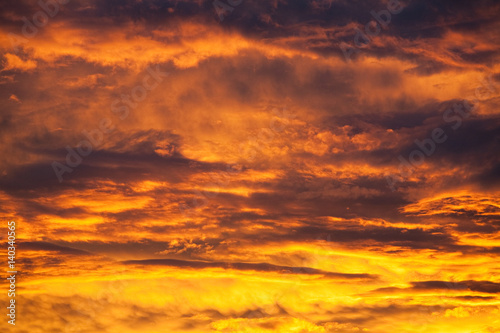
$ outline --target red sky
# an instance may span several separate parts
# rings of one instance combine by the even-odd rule
[[[0,3],[0,197],[2,239],[7,239],[7,220],[17,223],[18,315],[15,328],[2,319],[2,332],[144,332],[405,332],[500,333],[500,194],[499,190],[500,78],[500,4],[496,1],[415,1],[410,2],[317,0],[233,1],[218,15],[212,1],[164,0],[70,0],[41,5],[33,0]],[[6,245],[1,250],[7,268]],[[7,306],[6,292],[0,300]]]

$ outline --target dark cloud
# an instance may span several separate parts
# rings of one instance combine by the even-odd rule
[[[58,252],[58,254],[73,255],[92,255],[89,252],[69,247],[61,246],[47,242],[39,241],[34,242],[28,241],[24,241],[21,243],[21,247],[23,250],[42,251],[51,251]]]
[[[276,272],[286,274],[296,274],[319,275],[330,278],[349,279],[359,279],[370,280],[377,279],[377,276],[369,274],[353,274],[330,272],[307,267],[297,267],[281,266],[264,263],[245,263],[215,262],[187,261],[172,259],[151,259],[147,260],[134,260],[124,261],[123,264],[134,265],[160,265],[187,268],[203,269],[204,268],[218,268],[242,270],[251,270],[261,272]]]
[[[408,288],[399,288],[395,287],[381,288],[374,291],[380,293],[394,293],[405,290],[412,291],[410,290],[416,291],[423,290],[421,291],[430,290],[439,290],[451,292],[456,291],[458,292],[469,291],[485,293],[500,293],[500,284],[495,282],[487,281],[480,281],[468,280],[466,281],[455,282],[449,281],[425,281],[411,282],[412,287]],[[467,297],[473,299],[472,295]]]
[[[444,289],[453,290],[466,290],[479,292],[486,293],[500,293],[500,283],[490,282],[492,281],[479,281],[470,280],[466,281],[455,282],[437,281],[432,281],[412,282],[413,288],[417,290],[419,289],[426,290],[440,290]]]

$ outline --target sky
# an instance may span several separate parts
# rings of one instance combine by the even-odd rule
[[[500,333],[500,2],[492,0],[363,0],[215,0],[22,0],[0,2],[0,205],[3,276],[7,270],[7,221],[16,222],[16,325],[7,324],[7,281],[2,277],[2,332],[36,333],[291,332],[397,332]]]

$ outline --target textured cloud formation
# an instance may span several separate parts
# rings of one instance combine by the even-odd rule
[[[500,4],[496,1],[387,1],[289,0],[228,2],[221,21],[212,1],[35,1],[26,0],[0,5],[0,140],[0,216],[19,223],[18,325],[5,328],[9,332],[236,332],[495,332],[499,330],[500,178],[499,140],[500,74]],[[366,27],[370,21],[386,23],[375,36],[367,36]],[[387,20],[391,2],[400,6]]]

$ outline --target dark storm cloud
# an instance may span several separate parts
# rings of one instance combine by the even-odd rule
[[[396,245],[421,247],[422,245],[425,247],[430,246],[438,248],[442,246],[445,247],[450,245],[454,242],[453,238],[448,235],[441,230],[435,230],[405,229],[386,227],[360,227],[356,230],[354,225],[350,228],[346,229],[321,229],[310,227],[305,227],[298,229],[296,235],[313,235],[328,234],[329,239],[334,242],[354,242],[364,240],[374,240],[383,243],[392,243]],[[421,246],[419,243],[423,243]]]
[[[497,298],[493,296],[456,296],[458,297],[453,297],[460,300],[471,301],[479,301],[477,302],[485,301],[494,300]]]
[[[446,138],[444,142],[434,143],[435,149],[425,159],[424,163],[428,165],[435,165],[437,170],[459,166],[468,171],[468,176],[457,179],[452,175],[443,177],[450,186],[458,186],[462,184],[473,184],[492,188],[500,179],[498,169],[500,161],[496,148],[499,141],[500,123],[497,117],[472,113],[466,118],[458,117],[454,113],[452,118],[448,112],[458,103],[463,103],[457,99],[440,103],[430,103],[414,111],[402,112],[369,113],[361,117],[348,116],[344,115],[330,118],[327,123],[334,123],[340,126],[350,126],[350,136],[370,133],[377,129],[392,130],[399,134],[401,139],[389,143],[398,145],[388,148],[382,146],[369,151],[360,152],[356,151],[339,153],[335,154],[335,161],[351,160],[369,161],[374,165],[399,165],[398,155],[408,160],[411,153],[416,150],[423,151],[415,142],[428,142],[432,136],[432,132],[437,128],[443,129]],[[482,105],[479,107],[489,109],[490,105]],[[428,148],[430,143],[425,143]]]
[[[47,242],[39,241],[33,242],[27,241],[23,241],[20,246],[21,250],[44,251],[51,251],[59,253],[57,254],[74,255],[93,255],[86,251],[81,250],[69,247],[63,246],[58,245]]]
[[[353,127],[353,134],[361,133],[366,128],[368,124],[381,127],[385,129],[400,130],[407,128],[414,128],[422,126],[428,121],[441,115],[446,109],[445,105],[434,103],[430,103],[429,105],[421,106],[414,110],[409,109],[402,113],[401,110],[390,110],[386,112],[372,113],[366,112],[362,117],[351,115],[347,115],[333,116],[330,121],[340,126],[344,126],[348,125]]]
[[[204,172],[212,170],[225,170],[227,165],[220,163],[208,163],[190,160],[176,152],[180,144],[179,137],[166,132],[148,130],[126,135],[122,133],[114,136],[115,142],[109,149],[95,149],[87,156],[83,156],[81,164],[73,168],[73,172],[64,174],[65,182],[59,183],[51,164],[53,160],[34,164],[19,165],[8,170],[6,174],[0,176],[0,188],[9,192],[13,192],[36,188],[48,191],[59,191],[73,187],[76,181],[82,189],[86,187],[85,180],[90,179],[113,179],[117,182],[140,180],[151,176],[172,182],[178,182],[196,172]],[[68,160],[62,159],[70,153],[65,148],[53,149],[47,147],[54,146],[62,139],[47,132],[44,136],[34,135],[16,144],[19,149],[27,153],[35,153],[65,164]],[[172,150],[171,156],[161,156],[157,151],[164,148]],[[74,154],[78,147],[71,147]],[[168,147],[162,146],[163,141]],[[82,135],[81,140],[87,139]]]
[[[132,260],[122,262],[128,265],[160,265],[187,268],[194,268],[198,269],[209,268],[218,268],[242,270],[250,270],[262,272],[275,272],[287,274],[297,274],[320,275],[331,278],[350,279],[361,279],[370,280],[377,279],[377,275],[365,274],[352,274],[329,272],[317,269],[306,267],[299,267],[281,266],[265,263],[245,263],[215,262],[187,261],[172,259],[151,259],[147,260]]]
[[[424,1],[412,1],[397,17],[393,22],[398,29],[402,31],[402,36],[407,38],[430,37],[439,37],[444,30],[449,27],[458,29],[469,30],[474,30],[480,27],[494,22],[494,13],[498,11],[499,7],[497,2],[493,0],[484,0],[472,2],[464,0],[457,1],[449,0],[440,0],[436,1],[426,0]]]
[[[427,290],[441,290],[445,289],[452,290],[466,290],[485,293],[500,293],[500,283],[497,283],[489,281],[480,281],[469,280],[465,281],[456,282],[436,281],[432,281],[412,282],[413,287],[411,288],[418,290],[418,289]]]
[[[400,147],[398,151],[394,151],[394,157],[401,156],[407,159],[414,150],[423,150],[417,146],[415,142],[428,142],[432,135],[432,131],[436,128],[442,128],[447,138],[444,142],[435,144],[435,151],[426,158],[425,162],[443,168],[460,166],[464,170],[468,170],[468,176],[457,179],[452,175],[447,177],[445,184],[450,187],[457,186],[461,184],[475,184],[484,187],[492,187],[500,181],[500,175],[497,170],[500,160],[497,147],[498,147],[500,128],[500,123],[497,118],[486,117],[476,118],[471,117],[471,119],[464,119],[460,127],[455,130],[448,124],[440,123],[441,119],[433,123],[429,122],[426,131],[417,130],[413,136],[415,141],[408,145]]]
[[[475,180],[485,188],[490,189],[498,188],[500,184],[500,163],[497,163],[490,166],[476,176]]]
[[[227,14],[223,22],[219,24],[212,1],[161,1],[157,0],[137,1],[106,0],[93,2],[92,5],[82,1],[73,1],[61,7],[61,11],[53,20],[70,20],[74,26],[86,27],[109,26],[109,23],[98,19],[103,17],[111,18],[114,24],[125,24],[130,21],[147,25],[152,29],[169,27],[174,29],[180,20],[194,20],[208,24],[217,24],[224,29],[238,31],[249,37],[260,40],[264,38],[278,39],[294,36],[306,36],[312,30],[315,34],[301,42],[295,42],[294,47],[298,49],[311,49],[318,53],[344,58],[339,46],[341,41],[352,43],[355,33],[354,27],[358,26],[362,28],[374,18],[370,12],[384,10],[387,6],[383,2],[374,0],[361,2],[335,1],[278,1],[264,2],[247,0]],[[484,34],[496,24],[495,13],[500,13],[500,6],[491,0],[473,2],[431,1],[411,1],[401,13],[392,16],[388,29],[382,29],[380,38],[393,36],[407,42],[421,41],[430,46],[439,45],[439,40],[449,31]],[[385,44],[382,48],[371,43],[361,51],[379,57],[394,56],[421,63],[414,68],[416,72],[426,75],[452,67],[443,60],[421,52],[410,51],[400,45]],[[464,64],[485,64],[492,65],[500,50],[467,50],[460,46],[448,50],[443,48],[439,52],[446,54],[452,54]],[[29,16],[39,9],[35,2],[22,2],[13,9],[17,17],[24,15]],[[336,29],[339,37],[328,33],[332,29]],[[11,29],[16,26],[9,17]]]
[[[0,176],[0,188],[5,191],[14,192],[17,190],[24,190],[43,187],[51,187],[55,189],[57,187],[54,181],[56,179],[51,166],[47,163],[41,163],[39,164],[34,164],[22,166],[17,166],[15,170],[11,170],[8,174]],[[38,193],[33,195],[38,197]]]
[[[341,197],[329,196],[322,193],[323,187],[314,187],[306,188],[300,191],[299,183],[294,189],[298,190],[297,194],[293,194],[293,189],[289,188],[286,190],[279,191],[279,184],[275,189],[276,192],[271,194],[265,193],[259,193],[253,194],[249,204],[256,207],[264,207],[269,211],[275,213],[286,213],[288,211],[298,216],[303,215],[312,214],[316,216],[338,216],[348,218],[354,216],[362,216],[367,217],[384,216],[388,213],[388,209],[397,207],[399,203],[405,202],[397,195],[375,195],[366,197],[357,195],[354,188],[352,196],[346,190],[346,186],[341,186],[337,188],[333,187],[332,190],[338,193]],[[298,178],[290,178],[287,181],[291,183]],[[307,194],[307,197],[297,197],[302,193]]]
[[[456,164],[468,164],[472,166],[484,165],[485,159],[489,163],[494,163],[498,160],[495,153],[495,147],[498,143],[500,127],[500,123],[498,119],[490,117],[476,117],[472,116],[468,119],[461,119],[459,123],[454,120],[449,122],[443,121],[443,117],[426,118],[426,124],[420,127],[417,122],[414,126],[414,128],[408,136],[414,142],[407,142],[408,146],[401,146],[393,154],[407,156],[417,148],[415,141],[421,142],[432,137],[432,131],[437,128],[441,128],[446,136],[446,140],[441,143],[436,143],[436,149],[429,158],[429,160],[438,160]],[[453,130],[453,126],[458,127]]]
[[[248,197],[224,193],[224,186],[213,199],[208,200],[208,205],[222,205],[226,207],[248,207],[264,209],[269,217],[273,219],[280,217],[329,216],[336,216],[348,218],[357,217],[380,217],[390,219],[397,218],[399,214],[396,209],[407,202],[399,193],[393,193],[389,190],[385,193],[378,193],[372,194],[368,191],[376,191],[370,186],[365,187],[349,184],[345,184],[328,179],[324,184],[322,178],[314,179],[318,184],[308,184],[304,182],[305,176],[290,176],[281,179],[277,182],[261,183],[260,188],[269,192],[260,191],[252,194]],[[223,220],[225,224],[237,222],[240,218],[231,217]],[[377,183],[384,185],[385,181],[382,177]],[[232,184],[242,184],[236,181]],[[323,193],[326,189],[330,193]]]
[[[394,287],[382,288],[374,290],[374,292],[381,293],[395,293],[406,290],[411,291],[418,291],[439,290],[452,292],[455,291],[459,292],[468,291],[478,292],[485,293],[494,293],[492,294],[500,293],[500,284],[495,282],[487,281],[482,281],[468,280],[466,281],[455,282],[449,281],[425,281],[411,282],[412,287],[408,288],[398,288]]]

